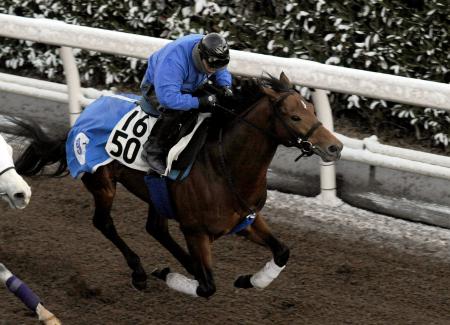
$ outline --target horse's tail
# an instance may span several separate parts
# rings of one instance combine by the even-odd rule
[[[67,167],[65,144],[67,139],[67,131],[63,137],[52,136],[38,124],[30,119],[26,119],[9,116],[3,116],[8,123],[0,125],[0,132],[11,134],[17,137],[24,137],[30,141],[15,162],[15,166],[18,173],[25,176],[32,176],[41,174],[46,166],[56,164],[56,168],[49,173],[46,173],[45,176],[54,177],[68,174]]]

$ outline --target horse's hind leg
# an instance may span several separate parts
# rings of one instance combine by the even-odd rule
[[[169,231],[168,226],[168,222],[167,218],[159,216],[159,215],[155,210],[151,204],[150,206],[147,221],[146,228],[147,232],[151,235],[165,248],[171,253],[190,274],[194,275],[194,271],[191,256],[174,240]]]
[[[235,282],[234,285],[239,288],[250,288],[254,287],[262,289],[268,286],[279,274],[284,268],[289,258],[290,251],[288,247],[272,235],[268,226],[259,214],[258,214],[253,224],[246,230],[243,233],[247,238],[261,245],[268,246],[271,250],[273,255],[273,259],[267,263],[260,271],[252,275],[247,275],[239,276]]]
[[[94,174],[85,173],[82,178],[83,183],[92,194],[95,202],[95,210],[93,220],[94,226],[119,249],[125,258],[129,267],[132,269],[132,283],[134,287],[140,290],[145,289],[147,284],[147,276],[136,253],[132,251],[126,243],[122,239],[117,232],[110,214],[114,197],[116,192],[116,183],[113,179],[112,171],[107,166],[99,168]]]

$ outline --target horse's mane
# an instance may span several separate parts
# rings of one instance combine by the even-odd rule
[[[291,89],[278,79],[267,73],[266,76],[257,78],[253,77],[247,77],[233,76],[233,83],[232,87],[234,95],[233,98],[226,98],[218,95],[218,103],[222,106],[227,108],[237,114],[239,114],[251,106],[263,97],[262,87],[266,88],[270,88],[278,92],[285,92]],[[214,119],[214,124],[219,127],[225,125],[236,117],[235,116],[220,109],[221,108],[216,108],[213,113]],[[208,90],[208,86],[206,86],[206,90]]]

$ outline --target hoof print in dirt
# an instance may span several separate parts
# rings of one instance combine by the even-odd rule
[[[68,295],[73,296],[77,296],[83,298],[88,299],[100,296],[101,294],[101,289],[97,288],[93,288],[89,286],[88,285],[84,279],[83,279],[78,275],[73,275],[75,276],[71,276],[70,281],[71,287],[67,290]]]
[[[253,286],[250,281],[250,279],[252,275],[242,275],[244,276],[240,276],[235,280],[234,285],[236,288],[240,288],[245,289],[253,288]]]
[[[154,276],[164,281],[166,281],[167,275],[171,272],[169,267],[167,267],[161,270],[157,269],[151,273]]]

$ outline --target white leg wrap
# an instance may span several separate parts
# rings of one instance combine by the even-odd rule
[[[14,275],[8,270],[4,264],[0,263],[0,281],[5,284],[8,279]]]
[[[259,289],[263,289],[269,285],[274,279],[278,277],[280,273],[286,266],[280,267],[276,265],[273,259],[272,260],[266,263],[264,267],[250,278],[250,282],[255,288]]]
[[[38,315],[40,321],[45,325],[61,325],[61,322],[55,316],[55,315],[45,308],[42,304],[38,304],[37,309],[36,307],[36,312]]]
[[[171,288],[177,291],[196,297],[198,297],[196,291],[199,285],[198,281],[190,279],[183,275],[178,273],[169,273],[167,276],[166,280],[166,284]]]

